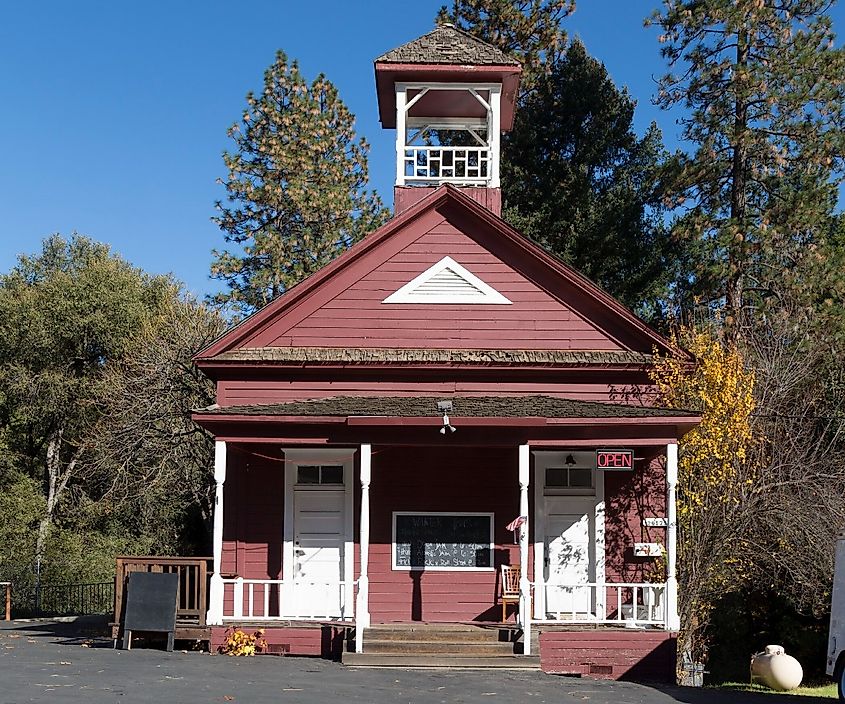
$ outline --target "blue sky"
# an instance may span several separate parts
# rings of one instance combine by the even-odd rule
[[[226,128],[241,115],[246,91],[260,88],[263,73],[279,48],[298,60],[308,80],[324,71],[357,118],[357,131],[369,140],[371,182],[389,204],[392,199],[393,132],[382,130],[377,119],[372,62],[376,56],[430,30],[441,0],[344,2],[328,1],[255,0],[245,3],[199,0],[124,2],[113,0],[54,0],[50,2],[5,2],[0,15],[0,273],[14,265],[18,252],[38,252],[41,239],[55,231],[68,235],[74,230],[106,243],[134,264],[154,273],[172,272],[200,296],[220,287],[208,278],[212,247],[223,247],[222,234],[210,220],[214,201],[225,195],[216,179],[225,175],[220,152],[228,146]],[[642,22],[659,0],[579,0],[577,12],[566,20],[567,31],[582,38],[590,53],[605,63],[613,79],[637,98],[636,129],[641,132],[653,119],[661,126],[668,146],[677,145],[676,116],[652,107],[653,78],[664,71],[654,29],[643,29]],[[834,23],[841,37],[845,32],[845,8],[834,9]]]

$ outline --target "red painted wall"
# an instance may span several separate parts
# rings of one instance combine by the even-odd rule
[[[499,564],[519,564],[518,547],[513,544],[513,534],[504,528],[518,513],[519,500],[517,451],[504,451],[485,448],[450,448],[445,441],[442,446],[426,448],[374,448],[372,478],[370,493],[371,519],[371,537],[369,571],[370,585],[370,612],[373,623],[420,621],[442,622],[455,621],[501,621],[499,600]],[[413,571],[392,569],[392,511],[439,511],[494,512],[494,571]]]
[[[434,191],[437,187],[411,186],[394,186],[394,214],[398,215],[420,201]],[[501,215],[501,188],[460,187],[461,192],[482,205],[496,215]]]
[[[221,569],[223,575],[257,579],[281,579],[284,511],[284,483],[283,466],[276,449],[271,446],[244,448],[230,442],[227,449],[227,475],[224,487],[224,521]],[[227,585],[224,594],[224,613],[233,613],[233,585]],[[258,603],[263,603],[263,593],[259,590],[254,593]]]
[[[550,673],[586,675],[594,678],[637,681],[675,682],[675,665],[677,642],[676,634],[659,631],[544,631],[539,636],[541,670]]]
[[[605,472],[606,523],[605,529],[606,553],[606,581],[635,582],[665,582],[663,561],[652,558],[638,558],[633,555],[633,545],[637,542],[659,542],[665,546],[666,528],[644,527],[641,520],[646,517],[665,517],[665,467],[663,458],[653,456],[658,452],[657,448],[650,453],[638,449],[636,454],[647,458],[636,462],[636,472]],[[616,592],[608,596],[608,605],[615,604]]]
[[[286,328],[283,320],[249,341],[248,346],[297,346],[486,349],[612,350],[621,349],[620,345],[574,310],[550,295],[442,217],[435,219],[400,251],[358,279],[300,322]],[[512,301],[513,305],[464,305],[382,304],[385,298],[447,255],[454,259]]]
[[[339,659],[343,650],[344,643],[347,636],[345,628],[339,628],[327,625],[316,625],[312,627],[273,627],[264,629],[263,637],[267,645],[266,652],[272,654],[281,654],[315,656],[320,656],[326,658]],[[213,627],[211,634],[211,652],[217,652],[219,647],[224,643],[227,636],[227,628],[219,627]],[[242,630],[248,633],[254,633],[255,626],[243,626]]]

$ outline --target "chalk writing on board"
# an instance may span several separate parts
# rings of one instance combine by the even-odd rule
[[[492,515],[412,514],[396,514],[395,549],[395,566],[416,569],[435,568],[492,568],[491,532]]]

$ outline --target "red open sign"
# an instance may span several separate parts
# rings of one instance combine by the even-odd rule
[[[596,463],[597,469],[611,471],[629,471],[633,469],[633,450],[596,450]]]

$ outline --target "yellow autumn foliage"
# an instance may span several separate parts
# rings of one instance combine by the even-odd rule
[[[689,409],[700,413],[702,418],[700,425],[683,437],[680,446],[678,512],[681,521],[711,500],[719,502],[737,502],[746,485],[753,483],[753,469],[749,465],[750,448],[753,441],[752,416],[755,406],[753,394],[755,379],[753,370],[746,368],[742,354],[734,347],[729,347],[705,331],[684,329],[672,341],[691,352],[697,360],[692,371],[684,361],[676,357],[655,355],[657,361],[651,377],[658,391],[660,404],[668,407]]]

